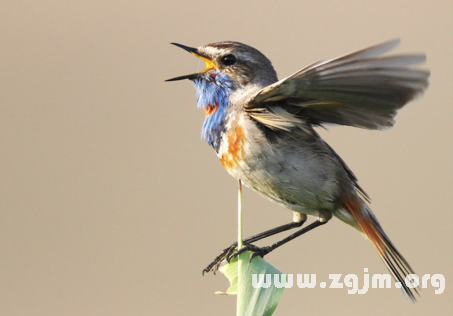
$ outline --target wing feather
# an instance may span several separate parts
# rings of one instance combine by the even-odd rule
[[[338,124],[373,129],[379,129],[391,127],[394,123],[394,117],[399,109],[424,91],[428,85],[429,71],[410,67],[425,62],[426,58],[424,54],[406,54],[390,56],[380,56],[384,53],[399,45],[399,40],[393,40],[334,59],[315,63],[257,92],[245,102],[246,111],[262,108],[273,114],[272,108],[288,109],[288,113],[294,114],[294,106],[299,107],[297,115],[310,123],[320,125],[327,123]],[[274,117],[285,120],[281,114],[265,117],[269,121]]]

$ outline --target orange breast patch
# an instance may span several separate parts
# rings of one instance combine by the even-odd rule
[[[237,126],[234,131],[228,134],[228,152],[223,154],[220,159],[220,161],[225,168],[230,169],[236,167],[238,163],[242,160],[243,154],[243,150],[244,134],[243,127]]]
[[[204,109],[205,113],[206,118],[207,117],[211,115],[216,112],[217,108],[218,110],[218,105],[216,103],[213,105],[209,105]]]

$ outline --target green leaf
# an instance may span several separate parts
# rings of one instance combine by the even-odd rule
[[[231,259],[229,265],[226,260],[224,260],[219,268],[219,271],[223,273],[228,279],[230,283],[230,285],[226,292],[217,291],[216,294],[225,295],[236,295],[237,293],[238,279],[238,259],[237,257],[233,259]]]
[[[272,315],[276,308],[280,300],[286,284],[286,279],[281,280],[281,288],[277,288],[274,283],[274,275],[278,274],[280,279],[283,273],[260,257],[256,257],[249,263],[251,251],[240,254],[239,258],[232,259],[229,265],[225,260],[219,270],[230,280],[230,286],[226,293],[218,292],[216,294],[237,294],[237,316]],[[271,285],[267,288],[262,287],[254,288],[252,281],[252,274],[257,274],[257,280],[259,280],[258,274],[266,275],[267,273],[272,278],[265,280],[266,285],[269,281]]]

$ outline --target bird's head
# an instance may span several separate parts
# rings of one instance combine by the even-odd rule
[[[248,96],[263,88],[277,81],[277,75],[269,59],[253,47],[237,42],[226,41],[204,45],[198,48],[194,48],[175,43],[171,43],[185,50],[205,61],[206,67],[203,71],[166,80],[167,81],[174,81],[186,79],[193,81],[197,94],[198,107],[204,110],[206,117],[202,129],[202,138],[217,149],[219,137],[223,130],[228,112],[242,109],[240,100],[245,100]]]
[[[201,72],[173,78],[165,81],[173,81],[187,79],[194,81],[199,80],[210,80],[218,75],[224,78],[227,77],[231,82],[231,88],[234,90],[243,88],[249,85],[254,85],[264,87],[277,81],[277,75],[269,59],[264,56],[261,52],[254,48],[238,42],[228,41],[213,43],[194,48],[172,42],[172,44],[185,50],[202,59],[206,64],[206,68]]]

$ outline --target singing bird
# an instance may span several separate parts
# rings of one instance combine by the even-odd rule
[[[316,62],[279,81],[270,60],[256,49],[242,43],[229,41],[208,44],[197,48],[171,43],[206,61],[206,68],[201,72],[174,78],[166,81],[188,79],[194,82],[198,106],[205,114],[201,136],[215,151],[220,161],[229,174],[266,198],[293,211],[293,221],[244,240],[244,248],[236,251],[237,242],[225,249],[203,272],[216,271],[221,261],[232,258],[245,251],[252,251],[251,259],[255,256],[264,256],[276,248],[314,228],[326,223],[334,216],[353,227],[368,238],[392,275],[401,285],[402,291],[410,301],[415,301],[416,288],[405,284],[406,276],[415,272],[392,243],[368,205],[369,197],[359,185],[356,177],[337,153],[319,136],[314,127],[330,124],[343,125],[375,130],[387,129],[394,125],[394,118],[400,108],[423,92],[428,85],[429,71],[413,67],[425,61],[425,54],[407,54],[382,56],[400,43],[398,39],[377,45],[334,59]],[[307,220],[307,215],[316,216],[316,221],[268,247],[258,247],[251,244],[257,240],[301,226]]]

